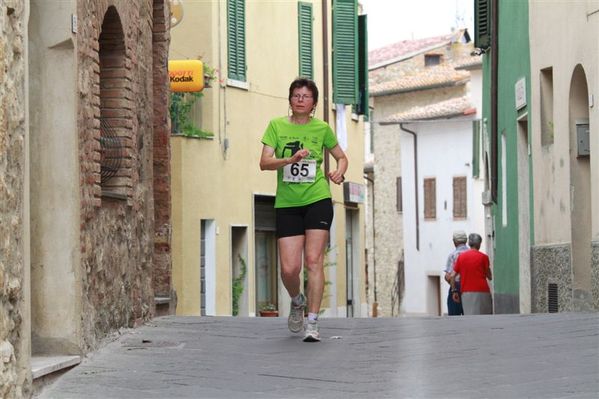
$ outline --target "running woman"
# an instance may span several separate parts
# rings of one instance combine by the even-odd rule
[[[325,284],[324,259],[333,217],[333,208],[330,189],[321,167],[326,147],[336,161],[336,169],[328,173],[328,177],[334,184],[342,184],[348,165],[348,160],[329,124],[313,117],[318,101],[318,88],[311,79],[299,78],[290,83],[288,99],[292,115],[271,119],[262,139],[263,146],[260,162],[260,170],[277,170],[277,189],[275,202],[276,214],[276,224],[282,281],[291,298],[291,308],[288,320],[289,330],[295,333],[304,332],[304,342],[320,342],[318,319]],[[302,259],[308,275],[307,297],[308,321],[304,326],[304,311],[307,300],[300,291]]]

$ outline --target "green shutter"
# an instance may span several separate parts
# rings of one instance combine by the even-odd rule
[[[228,35],[228,78],[241,81],[246,81],[246,63],[245,40],[245,0],[228,0],[227,5],[227,13],[228,19],[227,23]]]
[[[358,56],[359,76],[358,80],[359,90],[359,99],[356,113],[364,115],[364,119],[368,121],[369,111],[368,75],[368,52],[367,21],[367,15],[358,15]]]
[[[356,104],[358,97],[358,66],[357,25],[357,0],[334,0],[333,7],[333,77],[334,103],[339,104]]]
[[[299,76],[305,77],[313,79],[313,48],[312,3],[298,2],[298,35],[299,41],[298,45],[299,53]]]
[[[475,30],[474,47],[482,49],[488,49],[491,44],[491,0],[474,0],[475,8]]]
[[[481,121],[479,120],[472,121],[473,135],[473,147],[472,174],[473,178],[478,178],[480,174],[480,137]]]

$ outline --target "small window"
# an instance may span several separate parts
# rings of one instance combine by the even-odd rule
[[[436,219],[436,178],[424,178],[424,220],[431,220]]]
[[[467,182],[466,177],[453,177],[453,219],[465,219],[467,216]]]
[[[396,208],[399,213],[403,212],[402,191],[402,178],[397,176],[396,181]]]
[[[424,59],[425,61],[425,66],[432,66],[439,65],[441,62],[441,57],[443,57],[439,54],[426,54]]]

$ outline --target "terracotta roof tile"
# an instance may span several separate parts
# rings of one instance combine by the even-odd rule
[[[462,70],[456,70],[450,63],[441,65],[423,68],[415,73],[401,76],[403,73],[396,71],[382,71],[376,74],[371,73],[370,86],[370,95],[375,96],[398,93],[409,91],[429,89],[432,88],[464,84],[470,79],[470,72]]]
[[[450,34],[415,40],[406,40],[383,47],[369,51],[368,56],[369,66],[373,67],[383,62],[397,59],[418,52],[423,51],[436,45],[441,46],[451,41],[454,32]]]
[[[476,109],[471,104],[467,97],[460,97],[424,106],[415,107],[403,112],[392,115],[382,121],[383,124],[403,122],[442,119],[448,119],[453,117],[470,115],[476,113]]]
[[[482,56],[473,56],[465,58],[454,61],[455,69],[460,70],[468,70],[477,69],[482,66]]]

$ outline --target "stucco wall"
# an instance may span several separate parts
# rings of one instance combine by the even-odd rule
[[[498,47],[499,51],[497,132],[491,132],[490,92],[490,76],[491,56],[489,51],[483,57],[485,71],[484,76],[485,107],[484,116],[489,122],[488,129],[489,135],[496,133],[498,149],[496,160],[489,160],[497,163],[497,198],[493,209],[495,246],[494,251],[494,291],[496,298],[494,306],[495,313],[519,313],[520,275],[520,214],[526,212],[519,202],[519,176],[527,174],[528,170],[518,170],[518,147],[522,138],[519,134],[519,117],[530,132],[531,118],[526,118],[527,113],[534,111],[530,103],[530,67],[528,33],[529,22],[528,17],[528,2],[499,2],[499,28]],[[517,110],[515,104],[515,83],[523,77],[526,81],[526,106]],[[530,267],[523,264],[522,267]]]
[[[27,186],[27,169],[26,120],[27,98],[25,90],[26,84],[27,42],[27,8],[23,2],[0,0],[0,154],[0,235],[1,239],[0,244],[0,398],[18,398],[28,396],[30,387],[28,323],[29,317],[26,298],[27,278],[27,257],[28,239],[26,231],[28,207],[25,202]]]
[[[472,120],[460,120],[436,121],[407,124],[407,128],[416,132],[418,136],[418,214],[420,239],[419,250],[416,250],[414,166],[413,137],[407,133],[401,132],[402,162],[404,181],[404,245],[406,268],[406,293],[403,308],[406,313],[417,314],[436,312],[433,299],[437,295],[436,288],[440,291],[441,314],[447,312],[446,299],[449,286],[443,279],[447,257],[454,248],[452,241],[452,233],[456,230],[463,230],[468,233],[479,233],[483,237],[484,225],[483,207],[480,201],[483,188],[481,180],[472,178]],[[453,177],[466,177],[467,203],[467,217],[463,219],[454,219],[453,214]],[[436,218],[432,220],[424,220],[424,197],[423,182],[424,178],[434,178],[436,182]],[[432,287],[432,282],[438,278],[438,286]],[[442,167],[439,159],[443,160]]]
[[[598,276],[597,271],[596,243],[599,238],[599,186],[598,182],[599,159],[595,156],[599,151],[598,115],[596,105],[592,104],[597,78],[599,59],[596,51],[588,51],[596,45],[592,38],[599,32],[599,20],[593,12],[598,7],[582,2],[567,4],[559,2],[549,5],[541,1],[530,1],[530,28],[531,92],[532,110],[531,142],[534,179],[534,242],[533,253],[538,253],[541,247],[545,263],[555,264],[560,261],[560,253],[546,248],[563,247],[571,248],[568,262],[560,266],[560,270],[571,280],[568,299],[560,297],[566,304],[565,309],[576,310],[599,309],[597,295]],[[574,125],[580,118],[589,119],[591,158],[577,158]],[[546,121],[541,120],[541,110],[549,97],[547,86],[541,87],[541,70],[552,69],[553,113],[546,112]],[[544,267],[537,260],[533,266],[538,275],[534,278],[537,283],[544,284]],[[546,27],[558,22],[573,27],[563,35]],[[549,120],[552,125],[552,141],[542,141],[542,136],[547,129],[542,124]],[[533,286],[533,290],[546,290],[545,286]],[[537,311],[548,311],[542,305]]]
[[[30,70],[29,91],[30,95],[31,177],[32,261],[31,265],[32,293],[32,323],[33,353],[78,353],[78,341],[80,301],[79,244],[80,209],[78,135],[76,121],[74,115],[77,102],[75,87],[76,60],[71,30],[69,24],[55,24],[60,20],[69,20],[74,10],[74,2],[51,3],[41,0],[31,1],[30,33]]]

